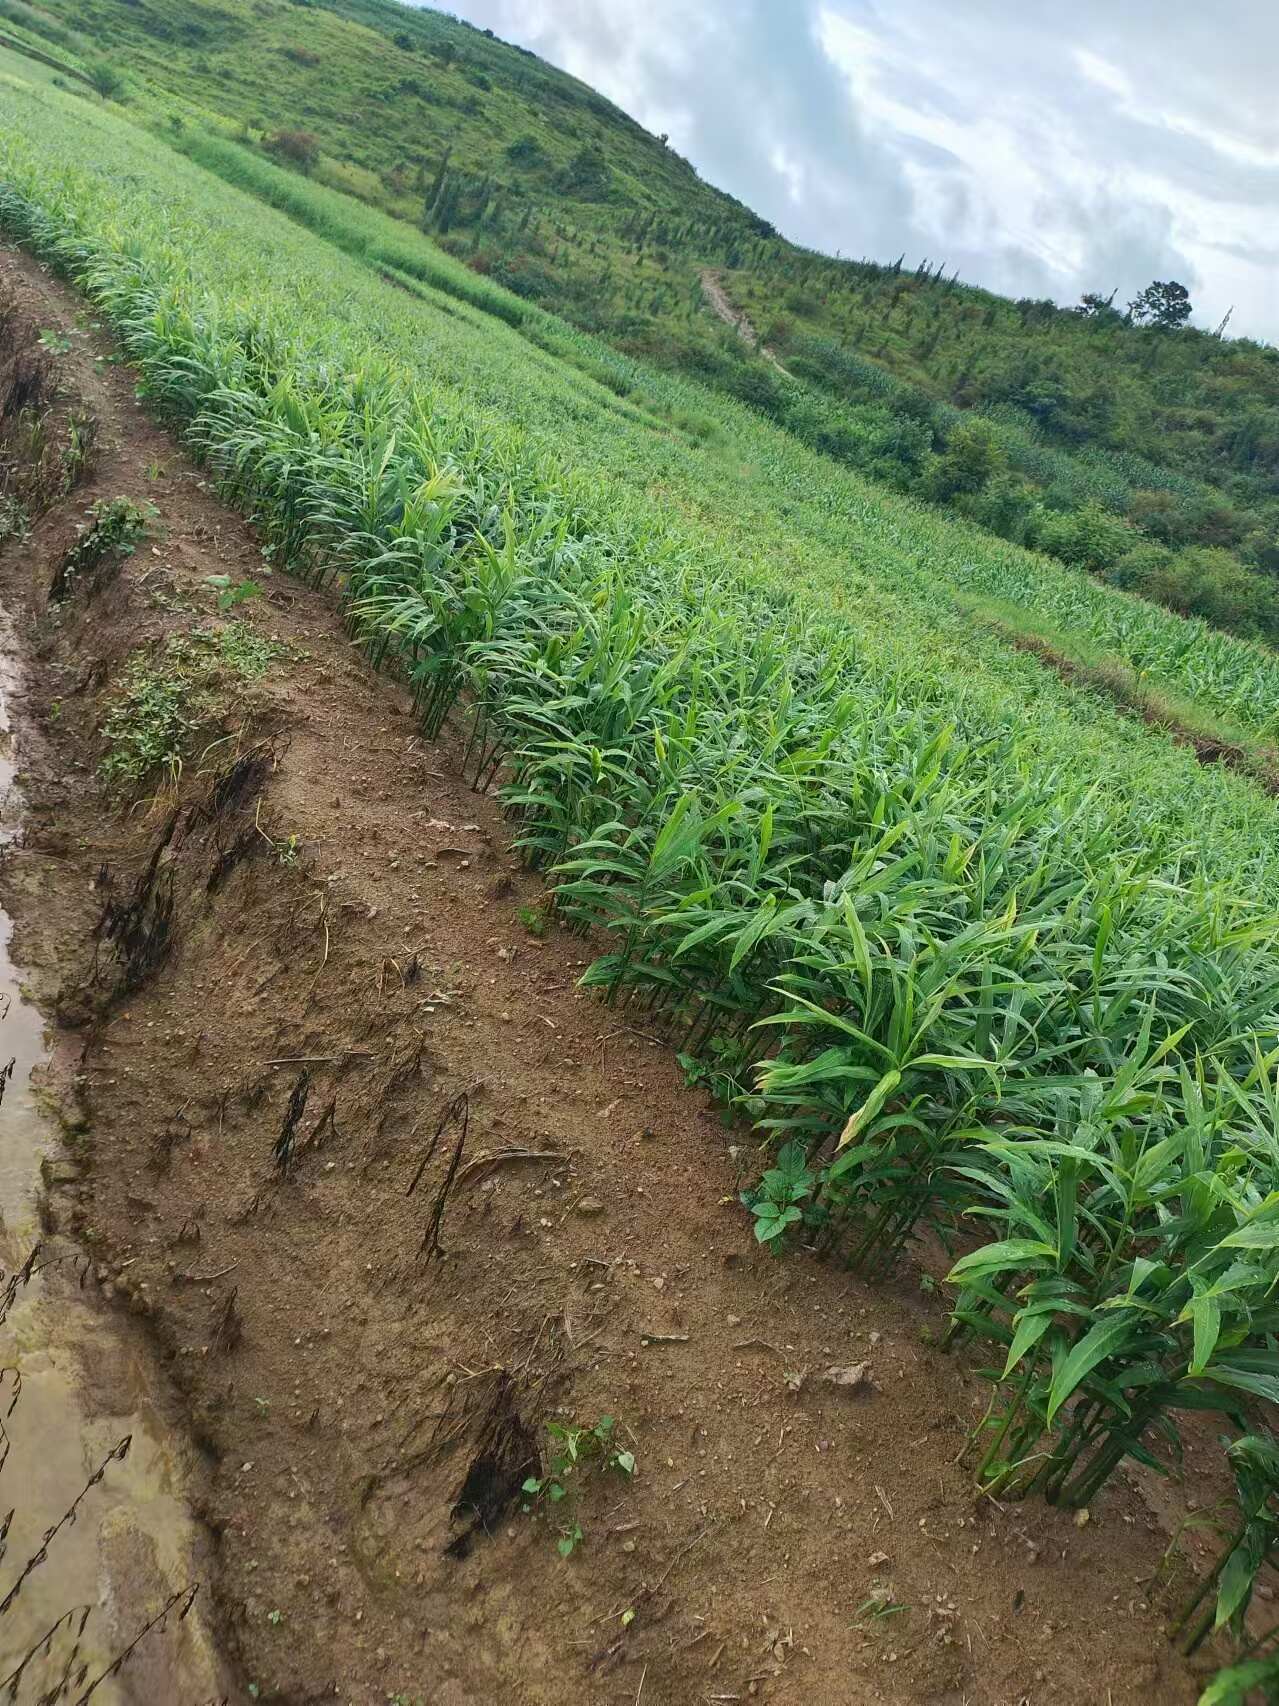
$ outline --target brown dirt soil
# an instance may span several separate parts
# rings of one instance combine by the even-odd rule
[[[349,643],[329,598],[278,578],[232,614],[287,649],[260,682],[225,680],[178,785],[131,809],[112,807],[96,781],[102,722],[130,657],[219,622],[206,576],[261,577],[258,542],[133,399],[133,382],[73,300],[27,257],[5,252],[0,271],[34,323],[71,336],[58,372],[100,420],[97,459],[87,479],[0,558],[0,592],[30,647],[23,736],[30,832],[2,879],[36,995],[65,1028],[77,1069],[66,1085],[67,1120],[87,1181],[50,1205],[95,1251],[106,1293],[141,1316],[207,1462],[201,1513],[216,1541],[215,1593],[227,1653],[263,1700],[654,1706],[753,1699],[821,1706],[1185,1706],[1197,1692],[1145,1592],[1181,1503],[1122,1478],[1081,1528],[1069,1514],[978,1499],[957,1457],[987,1390],[962,1364],[930,1347],[943,1310],[913,1279],[873,1289],[802,1255],[775,1261],[750,1242],[734,1145],[703,1093],[686,1091],[672,1056],[576,987],[588,945],[552,927],[538,940],[516,914],[541,894],[510,853],[499,807],[457,781],[455,747],[423,743],[398,687],[376,677]],[[522,1479],[548,1417],[590,1423],[608,1413],[639,1472],[587,1475],[575,1513],[586,1538],[569,1560],[556,1555],[554,1524],[507,1507],[483,1534],[458,1497],[494,1501]],[[45,592],[91,501],[125,496],[157,506],[150,536],[107,584],[47,611]],[[454,1119],[409,1195],[449,1104],[465,1092],[470,1126],[443,1215],[439,1260],[421,1248],[460,1130]],[[873,1385],[855,1393],[822,1382],[823,1369],[867,1361]],[[275,1164],[292,1096],[307,1089],[286,1172]]]

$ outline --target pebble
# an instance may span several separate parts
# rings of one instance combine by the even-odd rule
[[[580,1199],[576,1206],[576,1214],[585,1217],[593,1217],[605,1213],[605,1206],[601,1199],[593,1196],[587,1196]]]

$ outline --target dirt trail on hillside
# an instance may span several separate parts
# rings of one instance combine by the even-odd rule
[[[714,313],[726,323],[734,328],[745,343],[751,348],[757,350],[781,373],[787,377],[792,377],[771,348],[762,344],[757,331],[746,313],[731,302],[723,288],[722,275],[714,269],[703,269],[699,275],[704,297]]]
[[[178,1393],[205,1466],[194,1497],[217,1552],[210,1571],[225,1653],[262,1701],[659,1706],[755,1699],[806,1706],[1188,1706],[1197,1686],[1167,1645],[1145,1588],[1182,1513],[1177,1499],[1122,1478],[1081,1528],[1068,1513],[979,1499],[957,1458],[988,1388],[934,1345],[945,1314],[914,1274],[874,1289],[800,1254],[776,1261],[753,1245],[737,1190],[754,1159],[701,1093],[687,1090],[669,1048],[575,986],[593,945],[542,924],[540,887],[513,859],[498,804],[457,780],[459,745],[423,741],[400,689],[370,672],[325,596],[264,572],[258,541],[135,403],[129,369],[111,364],[87,316],[31,260],[6,253],[1,269],[37,324],[65,334],[60,373],[101,423],[93,474],[0,559],[0,595],[21,621],[30,667],[22,714],[29,834],[0,881],[35,997],[63,1028],[65,1118],[82,1133],[82,1180],[50,1201],[49,1218],[89,1244],[105,1294],[147,1326],[158,1384]],[[109,808],[95,781],[103,722],[130,659],[233,621],[282,649],[261,681],[226,681],[176,784],[129,810]],[[150,536],[114,576],[48,610],[48,587],[91,501],[126,496],[156,506]],[[546,1459],[546,1421],[591,1426],[606,1414],[637,1472],[587,1472],[578,1499],[525,1514],[519,1487]],[[261,580],[267,594],[218,615],[208,576]],[[850,1391],[822,1375],[860,1362],[869,1378]],[[555,1540],[576,1527],[582,1542],[562,1559]],[[1201,1566],[1207,1542],[1196,1532],[1182,1546]]]

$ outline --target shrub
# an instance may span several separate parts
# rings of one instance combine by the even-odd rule
[[[993,476],[1006,470],[1006,454],[991,424],[978,417],[960,421],[951,431],[943,454],[937,459],[929,473],[927,484],[928,495],[941,502],[958,494],[979,492]]]
[[[1104,579],[1110,584],[1146,597],[1156,596],[1149,590],[1159,583],[1173,559],[1174,554],[1168,547],[1153,540],[1144,539],[1136,543],[1102,571]]]
[[[529,134],[525,134],[509,143],[504,151],[506,159],[514,165],[528,167],[537,165],[545,161],[546,157],[545,151],[537,138]]]
[[[1020,543],[1026,540],[1035,506],[1033,488],[1016,474],[1005,472],[990,479],[980,493],[959,496],[954,506],[982,526],[1004,538]]]
[[[1142,590],[1145,595],[1185,614],[1199,616],[1211,624],[1271,636],[1279,635],[1279,590],[1269,578],[1250,571],[1227,551],[1212,547],[1194,546],[1177,553],[1158,573],[1151,575]]]
[[[564,194],[586,201],[606,200],[612,190],[612,175],[602,150],[596,146],[587,145],[579,149],[571,161],[557,176],[556,187]]]
[[[1169,491],[1138,489],[1132,493],[1127,510],[1130,521],[1145,534],[1167,545],[1177,546],[1188,542],[1190,535],[1190,519],[1182,503]]]
[[[1032,527],[1034,541],[1040,549],[1070,564],[1094,572],[1104,569],[1124,555],[1136,542],[1137,536],[1131,525],[1092,501],[1079,509],[1065,512],[1039,511]]]
[[[264,146],[278,158],[295,165],[308,173],[319,157],[319,141],[312,133],[301,130],[278,130],[266,139]]]

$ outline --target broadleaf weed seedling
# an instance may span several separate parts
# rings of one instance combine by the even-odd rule
[[[552,1450],[545,1475],[527,1477],[521,1489],[526,1501],[522,1508],[526,1513],[563,1507],[565,1514],[558,1519],[557,1549],[561,1557],[568,1558],[585,1537],[576,1515],[577,1491],[583,1474],[591,1465],[632,1478],[637,1468],[635,1454],[617,1447],[614,1438],[615,1421],[611,1416],[602,1416],[592,1429],[575,1423],[550,1422],[546,1424]]]

